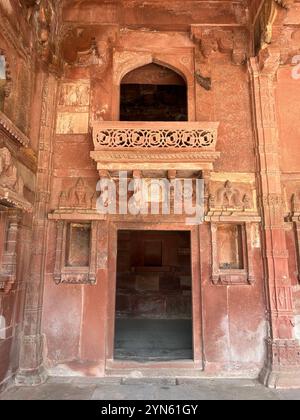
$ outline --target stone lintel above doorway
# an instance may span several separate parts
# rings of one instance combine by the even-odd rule
[[[144,169],[153,170],[213,170],[213,163],[219,158],[220,154],[216,149],[219,123],[213,122],[119,122],[95,122],[92,129],[93,134],[94,150],[91,154],[92,159],[96,161],[98,171],[106,170],[110,171],[125,170],[140,170]]]

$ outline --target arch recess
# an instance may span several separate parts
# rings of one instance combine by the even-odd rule
[[[170,55],[162,57],[148,52],[125,51],[119,52],[120,51],[114,53],[113,64],[113,73],[114,85],[112,101],[113,120],[119,120],[120,87],[123,79],[127,74],[139,68],[152,63],[168,68],[181,76],[184,80],[186,82],[188,95],[188,116],[189,121],[195,121],[195,81],[194,72],[186,65],[184,61],[188,62],[192,57],[181,57],[181,59],[175,54],[172,58]]]

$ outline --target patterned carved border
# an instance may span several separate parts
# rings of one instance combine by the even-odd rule
[[[171,149],[202,149],[216,150],[218,123],[212,123],[145,123],[113,122],[109,123],[105,122],[100,123],[94,123],[93,130],[93,138],[95,150],[97,151],[109,149],[142,149],[149,148],[157,150],[166,148]]]

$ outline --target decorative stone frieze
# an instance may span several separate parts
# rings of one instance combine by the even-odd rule
[[[24,182],[12,157],[11,153],[7,147],[2,147],[4,148],[0,148],[0,202],[10,207],[15,207],[25,211],[29,211],[32,209],[32,205],[24,198]]]

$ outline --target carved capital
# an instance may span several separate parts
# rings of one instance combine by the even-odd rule
[[[276,77],[280,65],[281,55],[280,57],[280,52],[277,50],[273,50],[270,48],[266,48],[262,50],[261,50],[258,56],[259,70],[260,68],[261,75],[271,77],[272,79]]]

